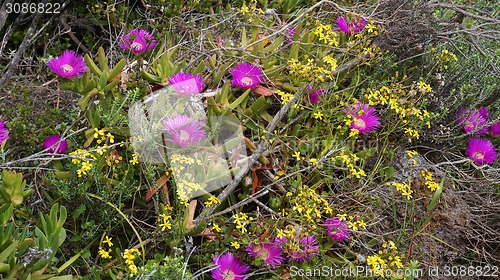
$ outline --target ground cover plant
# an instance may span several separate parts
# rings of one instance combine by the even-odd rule
[[[500,177],[497,156],[500,135],[498,69],[499,7],[490,1],[309,1],[305,0],[195,1],[157,1],[118,1],[60,2],[57,11],[48,12],[48,2],[22,4],[2,1],[0,58],[2,62],[0,81],[0,275],[2,279],[464,279],[492,279],[499,275],[499,195]]]

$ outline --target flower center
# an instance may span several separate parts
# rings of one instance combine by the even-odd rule
[[[475,158],[479,160],[483,160],[484,158],[484,154],[481,152],[475,152],[473,155]]]
[[[136,41],[134,41],[133,43],[132,41],[131,48],[137,51],[141,50],[143,48],[143,44],[140,43]]]
[[[267,261],[268,260],[270,255],[270,251],[268,250],[263,249],[259,254],[261,258],[265,261]]]
[[[61,66],[61,67],[65,73],[69,73],[73,71],[74,68],[70,65],[69,64],[65,64]]]
[[[227,270],[222,273],[222,276],[224,280],[233,280],[237,277],[236,276],[233,271]]]
[[[354,118],[354,122],[355,126],[361,129],[365,129],[366,128],[366,124],[365,121],[359,118]]]
[[[190,138],[190,134],[187,132],[183,130],[181,130],[180,135],[180,141],[183,142],[189,139]]]
[[[253,82],[253,80],[249,77],[245,77],[241,79],[241,82],[246,86],[250,86]]]

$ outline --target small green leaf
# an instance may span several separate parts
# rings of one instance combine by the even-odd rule
[[[441,196],[443,188],[445,177],[443,177],[440,183],[438,188],[437,188],[433,197],[427,208],[428,212],[429,211],[433,210],[436,205],[438,201]]]
[[[116,77],[117,75],[121,73],[123,69],[126,65],[126,63],[125,59],[122,58],[109,73],[108,77],[108,81],[110,81]]]
[[[84,58],[85,61],[87,66],[89,67],[90,71],[96,75],[100,76],[102,73],[102,72],[90,57],[87,53]]]
[[[105,53],[103,47],[99,47],[98,52],[98,60],[100,68],[103,71],[107,71],[108,69],[108,60],[105,55]]]

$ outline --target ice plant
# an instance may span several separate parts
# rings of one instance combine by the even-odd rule
[[[263,73],[261,69],[253,64],[247,63],[240,63],[233,68],[230,72],[233,78],[232,80],[232,84],[239,88],[246,89],[253,88],[260,84],[260,83],[264,81],[263,77]]]
[[[188,72],[184,73],[180,72],[171,76],[168,80],[169,85],[173,86],[176,91],[179,95],[195,95],[200,93],[204,90],[205,84],[203,78],[199,75],[193,74]]]
[[[491,137],[496,138],[500,137],[500,121],[492,125],[488,128],[489,133]],[[0,139],[0,143],[1,145],[1,141]]]
[[[353,21],[354,22],[348,23],[346,20],[343,16],[339,16],[336,20],[337,25],[342,32],[347,33],[357,33],[361,31],[366,25],[367,23],[366,19],[362,18],[358,18]]]
[[[238,259],[230,252],[226,252],[228,253],[221,255],[217,255],[213,257],[213,262],[217,267],[211,271],[212,278],[216,280],[245,280],[245,274],[249,269],[249,267],[240,263]]]
[[[280,265],[284,259],[281,255],[282,249],[275,244],[269,243],[262,243],[258,245],[251,245],[247,247],[247,251],[252,257],[257,258],[261,258],[266,266],[270,268],[274,269],[276,265]]]
[[[495,148],[490,140],[479,138],[473,138],[468,140],[468,146],[466,152],[471,159],[476,163],[480,165],[485,164],[489,164],[493,163],[496,159],[497,154]]]
[[[119,46],[125,51],[131,50],[135,53],[141,53],[150,50],[154,48],[157,42],[150,33],[145,30],[141,29],[133,29],[127,33],[122,36],[119,42]]]
[[[59,76],[63,78],[68,78],[68,79],[72,78],[76,76],[81,76],[83,73],[89,71],[85,64],[83,57],[77,54],[72,50],[66,50],[63,54],[59,56],[48,61],[48,66]]]
[[[340,218],[330,218],[325,221],[325,224],[327,231],[328,236],[337,241],[341,241],[348,240],[350,235],[350,233],[347,222],[339,219]]]
[[[9,140],[9,132],[5,127],[5,123],[6,125],[7,121],[1,121],[1,115],[0,117],[0,148],[5,143],[8,138]]]
[[[202,128],[202,124],[198,121],[192,119],[186,115],[175,115],[174,117],[166,119],[163,122],[164,126],[163,130],[169,134],[170,138],[167,138],[167,141],[177,144],[184,148],[185,148],[189,145],[196,143],[205,138],[206,138],[206,131]]]
[[[307,95],[306,100],[312,104],[316,104],[316,103],[320,102],[321,98],[322,95],[327,93],[325,88],[322,88],[312,91]]]
[[[67,150],[68,146],[67,140],[62,140],[62,137],[59,135],[49,135],[45,140],[43,144],[43,148],[45,149],[49,148],[48,152],[51,153],[56,153],[60,154],[63,153]]]
[[[369,105],[358,102],[358,103],[348,106],[351,108],[343,110],[343,112],[349,114],[352,118],[352,122],[350,126],[351,129],[356,129],[361,133],[365,135],[372,131],[377,129],[380,125],[380,120],[374,108],[370,108]]]
[[[486,118],[484,116],[489,114],[483,110],[477,110],[473,109],[466,112],[465,108],[458,111],[459,120],[457,120],[458,124],[463,125],[464,131],[468,134],[478,134],[476,135],[485,134],[488,132],[486,127],[484,126],[486,122]]]
[[[290,260],[300,262],[304,262],[308,260],[313,257],[313,256],[318,254],[319,248],[318,243],[313,235],[302,238],[298,247],[294,248],[289,251],[289,256]]]

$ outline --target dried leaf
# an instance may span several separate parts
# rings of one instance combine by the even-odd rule
[[[253,91],[258,94],[264,96],[272,96],[274,94],[274,90],[272,90],[266,87],[259,85],[257,87],[253,88]]]

